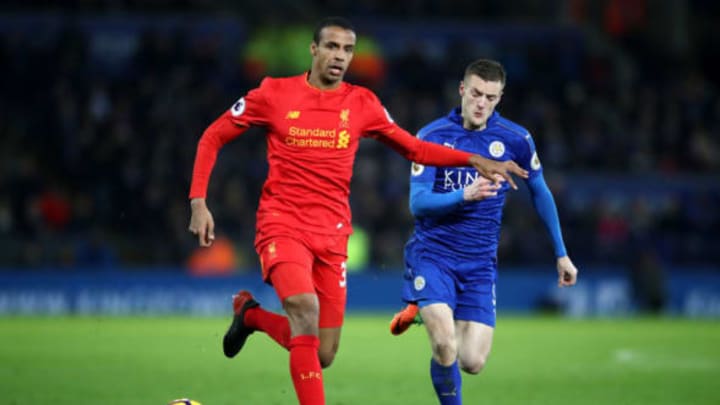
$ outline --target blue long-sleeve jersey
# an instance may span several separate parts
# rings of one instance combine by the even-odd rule
[[[501,227],[502,211],[509,185],[504,183],[497,196],[474,202],[463,202],[462,190],[476,179],[479,174],[474,168],[458,167],[427,167],[413,163],[411,173],[410,209],[416,217],[414,233],[409,243],[420,243],[433,255],[460,263],[464,261],[472,262],[474,266],[495,261]],[[556,208],[552,195],[543,178],[542,169],[532,137],[526,129],[494,112],[488,120],[486,128],[480,131],[471,131],[463,128],[459,107],[444,117],[430,123],[419,131],[418,137],[424,140],[467,151],[498,161],[513,160],[530,173],[526,181],[536,210],[550,234],[557,258],[566,255]]]

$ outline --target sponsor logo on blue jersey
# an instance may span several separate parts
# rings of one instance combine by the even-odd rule
[[[442,179],[443,188],[448,191],[453,191],[462,189],[473,183],[478,177],[479,173],[471,169],[464,169],[466,168],[459,169],[455,168],[453,169],[444,169],[442,173]]]

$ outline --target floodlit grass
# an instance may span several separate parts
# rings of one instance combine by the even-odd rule
[[[208,405],[264,405],[297,403],[288,374],[287,353],[260,332],[251,336],[244,350],[233,361],[224,358],[219,347],[228,319],[177,318],[33,318],[0,317],[0,403],[16,405],[37,404],[69,405],[82,404],[165,404],[173,398],[189,397]],[[466,404],[720,404],[720,322],[669,319],[572,320],[559,318],[528,318],[500,316],[488,368],[476,376],[464,375],[463,395]],[[381,316],[350,316],[344,329],[340,350],[334,365],[324,372],[327,403],[336,405],[375,404],[437,404],[429,380],[429,347],[424,329],[416,326],[399,338],[388,333],[389,314]]]

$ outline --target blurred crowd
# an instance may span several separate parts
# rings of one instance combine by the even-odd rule
[[[553,2],[542,22],[494,24],[434,22],[420,12],[428,2],[416,1],[412,20],[402,23],[369,18],[381,2],[356,1],[362,57],[348,79],[374,88],[398,123],[411,131],[448,112],[458,101],[457,87],[465,65],[478,56],[501,60],[509,71],[508,86],[498,111],[531,130],[557,202],[569,252],[580,266],[630,263],[647,253],[674,266],[720,264],[720,103],[717,75],[701,24],[690,28],[697,9],[690,6],[676,33],[651,35],[657,23],[641,1],[624,2],[638,6],[615,17],[607,8],[595,14],[581,8],[585,1]],[[0,87],[0,267],[181,267],[203,262],[194,239],[187,231],[189,212],[187,196],[196,143],[206,126],[265,75],[298,74],[296,66],[309,65],[309,56],[299,53],[299,63],[265,67],[260,49],[286,55],[270,33],[277,32],[278,16],[261,18],[267,10],[257,4],[256,15],[139,16],[135,14],[69,16],[63,13],[0,17]],[[409,163],[381,144],[366,139],[359,150],[351,195],[355,227],[363,238],[357,247],[367,259],[359,265],[395,271],[401,267],[403,246],[413,226],[407,203]],[[210,183],[209,202],[224,249],[222,263],[237,270],[258,267],[252,245],[257,199],[267,168],[262,130],[251,130],[223,150]],[[550,242],[522,190],[509,198],[500,247],[500,263],[516,265],[552,264]],[[294,32],[307,47],[313,25],[301,25]],[[462,2],[497,6],[477,13],[503,15],[502,2]],[[104,2],[130,8],[141,7],[132,2]],[[398,11],[389,5],[383,16],[396,16]],[[202,8],[208,3],[196,0],[187,6]],[[352,2],[326,1],[328,7]],[[69,2],[80,8],[85,2]]]

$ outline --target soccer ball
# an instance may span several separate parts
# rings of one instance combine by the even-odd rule
[[[172,401],[167,404],[169,405],[202,405],[200,402],[193,400],[185,398],[181,398],[183,399],[177,399]]]

